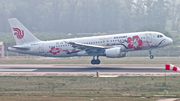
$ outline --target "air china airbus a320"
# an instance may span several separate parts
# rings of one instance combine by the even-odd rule
[[[105,56],[109,58],[118,58],[125,57],[127,52],[130,51],[145,50],[149,50],[150,57],[152,60],[155,56],[151,55],[151,50],[153,49],[162,47],[170,45],[173,42],[172,39],[167,37],[161,33],[157,32],[140,32],[121,34],[99,36],[80,38],[68,39],[49,41],[42,41],[38,39],[24,26],[15,18],[10,18],[9,21],[13,34],[14,37],[17,45],[8,48],[9,51],[21,53],[26,54],[37,55],[49,57],[62,57],[83,56],[93,56],[93,58],[91,61],[92,64],[100,64],[99,56]],[[94,58],[97,56],[97,59]]]

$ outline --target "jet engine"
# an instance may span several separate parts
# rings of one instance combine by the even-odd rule
[[[117,48],[113,48],[107,49],[105,51],[106,57],[111,58],[118,58],[125,57],[126,56],[126,52],[121,52],[121,48],[119,47],[115,47]]]

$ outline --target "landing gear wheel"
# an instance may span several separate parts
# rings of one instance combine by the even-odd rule
[[[95,57],[94,55],[92,61],[91,59],[91,64],[95,65],[96,63],[97,65],[100,64],[99,56],[98,55],[96,60],[95,61]]]
[[[96,64],[100,64],[100,60],[98,58],[96,61]]]
[[[92,61],[91,59],[91,64],[95,65],[96,64],[96,60],[94,58]]]
[[[153,59],[154,57],[154,56],[150,54],[152,53],[151,50],[149,50],[150,59]]]
[[[150,59],[153,59],[155,57],[152,55],[150,55]]]

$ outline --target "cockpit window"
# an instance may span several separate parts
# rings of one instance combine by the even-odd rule
[[[157,35],[157,38],[159,38],[163,37],[163,35]]]

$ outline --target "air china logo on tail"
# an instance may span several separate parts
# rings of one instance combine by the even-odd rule
[[[16,35],[18,39],[22,39],[24,36],[24,31],[19,29],[20,28],[13,28],[14,31],[17,31],[13,34]]]

